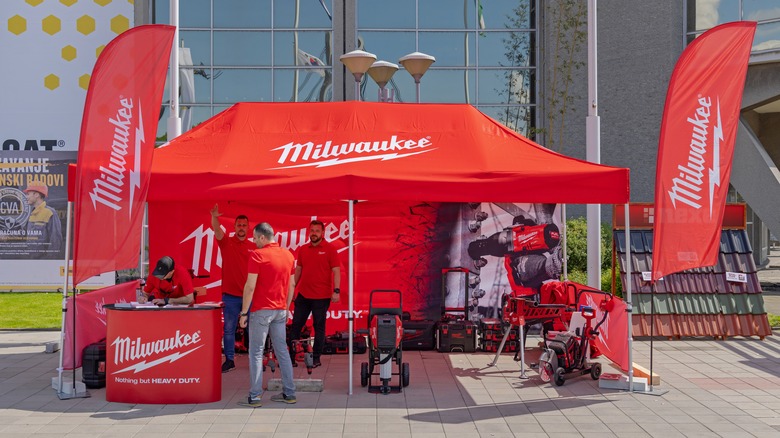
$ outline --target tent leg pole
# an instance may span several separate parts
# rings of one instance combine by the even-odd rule
[[[626,259],[626,296],[625,294],[627,308],[628,352],[628,368],[629,392],[633,392],[633,349],[632,320],[632,287],[631,274],[632,270],[631,261],[631,245],[630,234],[629,211],[629,203],[624,204],[625,224]]]
[[[65,269],[64,282],[62,292],[62,300],[61,307],[62,315],[61,324],[59,360],[57,369],[58,373],[58,394],[62,394],[63,386],[62,380],[63,376],[63,355],[65,335],[66,314],[67,308],[68,285],[70,266],[69,261],[70,257],[71,231],[71,220],[72,202],[69,201],[67,205],[66,218],[66,229],[65,250],[64,263]]]
[[[353,352],[354,310],[354,205],[356,201],[349,199],[348,217],[349,227],[348,250],[348,275],[349,313],[348,319],[349,341],[349,350],[348,395],[352,395],[353,391]]]
[[[561,222],[563,231],[562,236],[562,247],[563,277],[564,281],[568,281],[568,263],[567,240],[567,231],[566,208],[566,204],[561,204]]]

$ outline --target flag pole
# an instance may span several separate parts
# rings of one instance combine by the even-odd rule
[[[295,11],[294,25],[293,40],[293,58],[297,67],[298,63],[298,32],[299,20],[300,0],[296,0],[294,9]],[[295,68],[293,72],[294,76],[293,85],[293,95],[292,102],[298,102],[298,89],[299,73],[299,69]]]
[[[69,260],[71,237],[71,215],[72,203],[70,200],[67,205],[66,218],[66,231],[65,250],[64,263],[65,269],[64,282],[62,292],[62,298],[61,309],[62,313],[61,324],[59,360],[57,371],[58,371],[58,394],[62,394],[63,386],[62,378],[63,376],[63,355],[65,335],[65,329],[67,310],[68,284],[70,268]]]
[[[629,203],[624,204],[625,223],[626,261],[625,265],[626,277],[625,287],[626,285],[626,293],[625,297],[627,317],[627,326],[628,334],[627,338],[628,344],[628,376],[629,392],[633,392],[634,371],[633,362],[633,355],[632,314],[633,310],[632,303],[632,283],[631,274],[632,270],[631,255],[630,225],[629,218]]]
[[[348,374],[349,378],[348,389],[348,395],[352,395],[353,389],[353,348],[354,314],[353,310],[354,306],[354,210],[355,200],[348,200],[349,205],[348,210],[349,234],[348,241],[348,290],[349,314],[348,318],[349,344],[348,348],[349,352],[349,361]]]
[[[562,229],[563,231],[561,235],[562,239],[562,253],[563,277],[564,281],[568,281],[568,250],[567,246],[568,244],[567,237],[566,204],[561,204],[561,217]]]
[[[464,75],[465,103],[470,105],[469,78],[468,67],[464,70]],[[469,65],[469,49],[468,45],[469,39],[469,33],[465,31],[464,36],[464,63],[466,67],[470,66]],[[467,5],[469,0],[464,0],[464,9],[463,13],[464,17],[464,28],[468,29],[468,22]]]
[[[588,50],[588,115],[586,119],[586,159],[590,162],[600,164],[600,118],[598,114],[597,59],[597,0],[588,0],[587,18]],[[587,272],[588,286],[601,291],[601,204],[588,204],[586,208],[587,224]]]
[[[167,123],[167,140],[170,141],[181,134],[181,119],[179,116],[179,47],[179,0],[170,0],[170,24],[175,28],[174,33],[173,44],[170,56],[169,78],[170,90],[169,88],[170,98],[170,114]]]

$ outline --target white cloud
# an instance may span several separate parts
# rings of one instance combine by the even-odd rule
[[[697,0],[695,9],[696,17],[696,29],[698,30],[709,29],[716,26],[719,22],[719,14],[718,10],[720,5],[721,0]]]
[[[756,11],[752,11],[745,19],[751,21],[758,21],[770,19],[775,19],[780,17],[780,7],[776,7],[769,9],[760,9]]]

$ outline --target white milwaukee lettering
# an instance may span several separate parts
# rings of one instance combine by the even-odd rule
[[[141,188],[140,174],[141,168],[142,149],[145,138],[143,130],[143,124],[142,111],[138,111],[138,123],[135,130],[136,136],[135,140],[134,161],[134,167],[131,169],[129,177],[130,187],[130,197],[131,201],[135,199],[135,190]],[[131,216],[134,203],[130,202],[128,215]],[[139,106],[141,106],[141,102],[139,98]]]
[[[696,110],[693,118],[688,116],[687,120],[692,126],[692,133],[688,153],[687,162],[683,164],[678,164],[679,176],[672,179],[673,186],[671,190],[667,192],[674,207],[677,208],[677,201],[697,209],[701,208],[700,201],[702,197],[698,194],[702,189],[707,147],[707,141],[711,110],[711,99],[707,97],[699,97],[698,102],[699,106]]]
[[[192,239],[194,241],[192,263],[191,267],[195,276],[199,274],[200,261],[203,260],[203,268],[207,271],[211,271],[212,260],[214,249],[214,231],[210,228],[206,227],[202,224],[197,228],[180,242],[180,244]],[[221,253],[218,250],[217,255],[216,266],[221,267],[222,265]],[[204,240],[206,244],[205,255],[202,259],[201,255]]]
[[[181,243],[193,240],[192,263],[191,267],[195,275],[199,275],[202,269],[211,273],[213,265],[222,268],[222,258],[221,251],[215,243],[214,234],[212,229],[201,224],[180,242]],[[294,251],[309,242],[308,227],[295,230],[280,231],[275,234],[275,239],[281,247]],[[331,242],[338,240],[344,241],[349,238],[349,222],[345,220],[338,224],[331,222],[325,223],[324,241]],[[221,279],[205,286],[208,288],[221,285]],[[310,220],[316,220],[318,216],[312,216]],[[347,248],[338,248],[338,253]],[[355,241],[355,245],[360,243]]]
[[[711,219],[713,214],[714,194],[714,187],[716,186],[720,187],[721,183],[720,164],[720,142],[724,140],[722,128],[719,100],[719,98],[716,105],[717,113],[717,119],[716,124],[713,128],[713,160],[712,165],[709,170],[709,174],[710,178],[709,183],[709,209],[710,217]]]
[[[116,211],[121,211],[122,193],[125,182],[126,162],[125,158],[128,147],[131,123],[133,119],[133,104],[132,99],[119,99],[121,107],[117,112],[116,117],[107,119],[109,123],[114,126],[114,135],[107,167],[99,165],[100,176],[92,181],[94,186],[90,194],[93,205],[96,210],[98,202]]]
[[[349,314],[348,310],[330,310],[326,312],[326,317],[329,319],[347,319]],[[365,311],[359,310],[353,310],[352,314],[354,318],[361,318],[364,312]]]
[[[294,251],[301,246],[305,245],[309,240],[307,234],[308,228],[302,228],[298,230],[282,231],[275,233],[275,239],[281,247]],[[331,242],[340,239],[348,239],[349,235],[349,222],[345,220],[338,226],[332,222],[326,223],[324,237],[326,241]],[[310,220],[316,220],[318,216],[312,216]]]
[[[324,167],[358,161],[377,160],[391,160],[433,151],[436,148],[428,149],[432,144],[428,136],[417,140],[400,138],[396,135],[392,135],[389,139],[384,140],[355,142],[334,144],[330,139],[321,144],[316,144],[312,142],[299,143],[291,142],[271,150],[282,152],[277,162],[282,166],[269,169],[271,170],[313,166]],[[410,152],[416,149],[426,149],[426,150]]]
[[[158,354],[173,350],[181,350],[186,347],[200,343],[202,339],[199,331],[187,334],[182,334],[178,329],[174,335],[175,336],[147,341],[138,336],[134,341],[127,337],[122,338],[118,337],[110,344],[114,347],[114,364],[118,365],[127,361],[134,361]]]

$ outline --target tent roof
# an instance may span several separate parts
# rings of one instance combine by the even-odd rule
[[[624,203],[629,201],[629,170],[590,163],[555,153],[523,137],[466,104],[392,104],[349,101],[328,103],[238,103],[155,151],[148,201],[209,199],[259,201],[342,200],[472,202]]]

